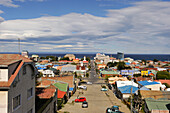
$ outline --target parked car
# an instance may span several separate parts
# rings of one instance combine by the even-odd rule
[[[112,89],[112,85],[110,84],[108,84],[108,88],[111,90]]]
[[[86,101],[86,98],[85,97],[81,97],[77,99],[75,99],[75,102],[82,102]]]
[[[88,103],[89,102],[85,101],[83,102],[82,103],[82,108],[87,108],[88,107]]]
[[[87,86],[78,86],[78,89],[82,89],[87,90]]]
[[[112,109],[115,111],[119,111],[119,107],[117,106],[112,106]]]
[[[107,91],[107,89],[106,88],[102,88],[101,91]]]
[[[87,82],[87,84],[91,85],[93,83],[91,82]]]
[[[119,111],[119,107],[117,106],[112,106],[111,108],[107,108],[106,111],[106,113],[121,113],[123,112]]]

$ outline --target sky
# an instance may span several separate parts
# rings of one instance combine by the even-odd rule
[[[105,53],[115,54],[118,52],[123,52],[126,54],[170,54],[170,0],[0,0],[0,52],[19,52],[18,39],[20,39],[20,46],[21,50],[27,50],[30,52],[39,52],[62,53],[72,52],[81,53],[94,53],[98,52]]]

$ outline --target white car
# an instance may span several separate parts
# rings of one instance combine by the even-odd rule
[[[78,89],[82,89],[87,90],[87,86],[78,86]]]
[[[87,82],[87,84],[91,85],[93,83],[91,82]]]

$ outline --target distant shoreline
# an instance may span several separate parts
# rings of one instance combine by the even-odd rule
[[[170,61],[170,54],[124,54],[125,59],[127,57],[133,58],[135,60],[140,60],[144,59],[145,60],[150,60],[157,59],[161,61]],[[77,57],[75,58],[83,58],[84,56],[89,57],[91,58],[89,59],[93,59],[96,55],[96,53],[44,53],[36,52],[38,53],[32,52],[31,53],[30,51],[29,56],[33,56],[31,55],[36,54],[40,56],[40,57],[44,56],[43,57],[47,56],[51,56],[64,57],[65,54],[73,54]],[[0,54],[19,54],[16,52],[0,52]],[[108,56],[113,57],[117,58],[117,54],[104,54],[106,55],[110,55]]]

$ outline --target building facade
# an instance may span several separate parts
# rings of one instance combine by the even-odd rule
[[[37,73],[37,72],[32,61],[17,54],[0,54],[0,111],[3,113],[35,113],[35,76]]]

